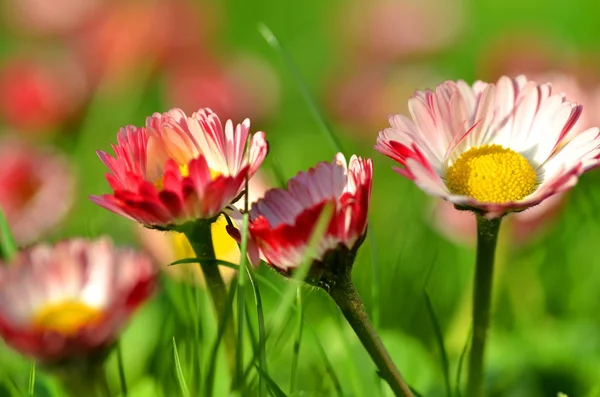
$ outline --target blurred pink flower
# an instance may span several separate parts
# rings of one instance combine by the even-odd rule
[[[45,244],[35,245],[21,252],[9,263],[0,263],[0,334],[7,344],[24,355],[31,356],[45,363],[53,363],[74,358],[86,357],[101,352],[115,342],[120,332],[136,309],[150,297],[155,287],[155,269],[149,258],[131,250],[114,248],[109,239],[90,241],[82,239],[71,239],[52,246]]]
[[[3,3],[4,14],[4,22],[22,33],[42,36],[55,35],[60,35],[74,31],[88,21],[106,0],[8,0]]]
[[[479,55],[476,66],[478,76],[484,80],[494,80],[503,75],[513,76],[523,74],[534,76],[544,73],[550,70],[559,70],[572,69],[576,63],[576,53],[574,49],[547,34],[528,30],[510,32],[509,34],[503,33],[492,39],[485,45]]]
[[[8,61],[0,70],[0,115],[7,123],[24,132],[46,132],[75,114],[82,106],[88,93],[89,88],[82,69],[76,62],[65,57],[50,59],[17,58]]]
[[[191,111],[200,107],[209,107],[223,117],[236,120],[246,116],[255,119],[263,119],[273,114],[279,104],[280,94],[280,85],[272,67],[259,57],[249,54],[240,54],[226,61],[194,56],[183,57],[179,62],[170,65],[166,71],[167,75],[167,95],[171,105],[180,107],[185,111]]]
[[[179,259],[192,258],[196,256],[192,248],[184,234],[175,232],[164,232],[137,226],[136,229],[143,248],[153,256],[159,264],[161,269],[174,278],[199,284],[203,283],[203,274],[198,264],[186,264],[170,266],[167,265]],[[226,232],[227,221],[222,214],[211,227],[213,242],[216,258],[225,261],[235,264],[239,264],[240,258],[240,251],[236,241]],[[249,205],[262,198],[271,185],[266,179],[264,175],[259,172],[249,181]],[[219,268],[224,278],[228,280],[235,274],[235,270],[221,265]],[[234,204],[239,209],[244,209],[244,201],[243,197]]]
[[[74,192],[74,179],[65,160],[61,157],[32,147],[20,142],[9,140],[3,140],[0,144],[0,206],[4,212],[18,245],[26,245],[51,231],[65,216],[72,205]]]
[[[147,1],[128,1],[114,2],[108,5],[80,32],[72,37],[74,46],[84,62],[93,81],[120,79],[130,77],[131,73],[139,68],[152,70],[176,53],[193,49],[201,52],[205,43],[205,37],[214,17],[212,9],[203,3],[203,11],[198,10],[185,0],[151,0]]]
[[[414,93],[415,87],[424,86],[435,86],[442,81],[435,71],[426,66],[414,66],[392,67],[374,64],[362,64],[347,74],[333,77],[333,84],[328,88],[327,97],[327,105],[341,122],[346,123],[349,130],[366,139],[372,139],[371,130],[381,128],[385,122],[385,115],[399,112],[408,115],[408,108],[406,99]]]
[[[558,217],[566,202],[566,193],[561,193],[550,197],[539,204],[524,211],[508,215],[502,226],[504,230],[509,230],[511,244],[519,246],[525,245],[549,230]],[[449,240],[459,244],[472,245],[476,244],[476,222],[474,214],[470,211],[462,211],[455,209],[453,204],[444,200],[436,200],[431,211],[431,220],[435,228]]]
[[[465,11],[461,0],[369,0],[352,3],[347,11],[342,13],[341,21],[343,38],[350,49],[358,49],[360,58],[389,60],[434,52],[453,43],[461,33]]]

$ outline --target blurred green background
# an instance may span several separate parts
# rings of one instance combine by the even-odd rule
[[[303,85],[343,145],[347,157],[354,153],[374,159],[375,174],[371,207],[370,237],[362,247],[352,276],[384,341],[407,381],[425,396],[445,396],[441,353],[425,298],[427,290],[444,338],[454,386],[459,358],[469,333],[469,296],[475,254],[468,238],[439,231],[452,223],[436,224],[436,202],[390,169],[394,163],[372,149],[379,130],[386,127],[388,113],[407,113],[406,102],[415,89],[431,88],[447,79],[492,81],[505,74],[552,80],[575,101],[584,104],[584,124],[598,126],[600,105],[600,4],[594,1],[522,0],[306,0],[214,1],[170,0],[2,0],[0,35],[0,135],[5,143],[17,141],[28,147],[57,152],[67,159],[76,185],[68,214],[38,238],[51,241],[72,236],[110,235],[120,244],[140,245],[139,234],[133,223],[92,204],[86,197],[108,191],[104,168],[94,151],[109,150],[121,125],[143,125],[146,116],[178,106],[189,112],[207,106],[238,123],[249,116],[253,131],[264,130],[271,145],[263,176],[273,186],[320,161],[330,161],[335,153],[303,94]],[[600,395],[600,318],[597,314],[600,295],[600,256],[596,255],[600,236],[598,172],[589,172],[563,200],[559,209],[539,214],[543,225],[523,231],[516,240],[516,223],[505,222],[499,250],[486,385],[489,396],[593,396]],[[212,309],[202,289],[165,276],[160,294],[131,321],[122,342],[130,396],[179,395],[171,340],[175,336],[192,395],[201,395],[201,379],[216,331]],[[337,396],[336,380],[345,396],[391,395],[377,379],[374,367],[326,294],[308,287],[302,290],[303,330],[293,396]],[[269,375],[288,393],[298,314],[292,310],[284,328],[267,343]],[[26,395],[29,363],[2,345],[0,349],[0,395]],[[267,268],[257,270],[266,318],[278,305],[281,292],[291,285]],[[292,69],[258,32],[262,22],[274,32],[295,64]],[[61,395],[58,384],[41,370],[36,379],[36,396]],[[43,204],[48,211],[71,200],[71,192],[62,189]],[[227,395],[228,373],[220,367],[215,395]],[[29,222],[17,204],[7,209],[0,203],[14,222]],[[110,357],[110,380],[116,395],[119,389],[114,357]]]

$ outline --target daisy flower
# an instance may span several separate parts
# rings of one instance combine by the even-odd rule
[[[25,245],[31,243],[55,229],[66,216],[74,201],[75,185],[75,179],[66,159],[50,150],[36,148],[19,140],[10,138],[0,141],[0,206],[5,214],[12,233],[18,245]]]
[[[474,209],[489,218],[500,217],[506,213],[523,210],[538,204],[548,197],[567,190],[574,186],[583,172],[599,165],[600,139],[598,127],[582,131],[573,127],[582,113],[582,107],[567,100],[563,94],[554,94],[550,84],[538,84],[520,76],[514,79],[502,76],[495,85],[479,81],[470,86],[463,81],[442,83],[433,91],[417,91],[409,101],[409,108],[413,121],[401,115],[390,116],[391,127],[380,132],[375,149],[400,163],[403,167],[394,170],[413,181],[427,193],[444,198],[460,208]]]
[[[245,149],[251,123],[248,119],[234,127],[229,119],[224,129],[217,115],[207,108],[187,116],[178,108],[163,114],[157,113],[147,118],[145,127],[128,126],[121,129],[117,136],[118,144],[113,146],[116,158],[100,151],[99,156],[110,171],[106,177],[114,193],[91,197],[92,201],[116,213],[137,221],[148,227],[169,229],[192,220],[214,218],[243,192],[246,176],[251,177],[257,170],[266,156],[268,148],[263,131],[252,135],[249,151]]]
[[[45,362],[52,363],[102,352],[117,339],[120,331],[136,309],[150,297],[155,285],[155,269],[148,257],[127,249],[116,249],[108,239],[89,241],[81,239],[73,239],[51,246],[44,244],[33,246],[21,252],[8,264],[0,263],[0,334],[6,343],[21,353]]]
[[[252,263],[258,263],[259,255],[267,262],[280,271],[287,273],[301,264],[305,256],[309,241],[322,212],[327,205],[332,205],[334,210],[323,237],[320,241],[312,258],[314,262],[324,262],[327,254],[340,248],[355,253],[365,234],[367,225],[367,215],[371,192],[372,174],[372,160],[352,156],[348,165],[343,155],[339,152],[332,162],[321,162],[307,172],[301,172],[288,182],[287,189],[279,188],[268,191],[263,198],[253,205],[249,212],[249,233],[250,237],[249,252]],[[238,239],[240,232],[233,232]]]

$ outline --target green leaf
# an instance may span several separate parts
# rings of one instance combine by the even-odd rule
[[[217,259],[209,258],[199,258],[186,258],[180,259],[170,263],[168,266],[172,266],[184,264],[197,263],[211,263],[224,266],[237,270],[239,269],[239,266],[233,263]]]
[[[172,338],[175,363],[175,366],[178,383],[180,387],[181,394],[185,397],[189,397],[190,396],[188,387],[185,380],[180,362],[177,348],[176,344],[175,337]]]

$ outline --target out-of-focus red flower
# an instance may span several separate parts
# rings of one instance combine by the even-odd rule
[[[214,10],[203,3],[201,11],[184,0],[150,0],[148,1],[119,1],[106,6],[98,16],[73,38],[74,45],[95,82],[104,79],[116,79],[128,77],[135,70],[139,68],[152,70],[175,54],[193,49],[197,51],[204,51],[205,37],[213,23]]]
[[[26,58],[19,58],[8,61],[0,71],[0,115],[7,123],[24,132],[44,132],[62,122],[80,109],[88,93],[88,85],[83,70],[76,62],[63,58],[38,60]]]
[[[16,141],[6,140],[0,142],[0,206],[5,213],[13,234],[18,244],[23,245],[30,243],[52,230],[62,220],[73,203],[74,187],[74,179],[69,170],[67,163],[63,158]]]
[[[149,298],[155,287],[156,269],[148,257],[127,249],[116,249],[108,239],[89,241],[82,239],[73,239],[50,246],[45,244],[35,245],[18,254],[11,263],[0,263],[0,334],[7,344],[21,353],[35,358],[45,363],[53,363],[65,360],[95,355],[109,346],[118,338],[119,333],[137,308]]]
[[[504,33],[486,44],[479,56],[477,63],[477,76],[484,80],[494,80],[503,75],[514,76],[524,73],[528,76],[538,75],[551,70],[563,70],[572,66],[576,63],[576,53],[570,48],[545,34],[537,33],[530,31],[519,31],[509,34]]]
[[[99,151],[100,158],[110,171],[106,176],[114,193],[91,197],[92,201],[118,214],[137,221],[146,226],[171,229],[177,225],[200,219],[210,219],[219,215],[243,190],[246,178],[252,178],[262,163],[269,149],[263,131],[250,135],[250,120],[246,119],[235,127],[229,119],[223,128],[218,116],[209,109],[201,109],[188,117],[181,109],[172,109],[166,113],[156,113],[147,118],[145,127],[128,126],[121,129],[117,137],[119,143],[113,146],[116,158]],[[251,144],[247,150],[247,139]]]
[[[372,130],[380,128],[384,125],[386,115],[398,112],[408,115],[407,99],[415,92],[415,87],[433,86],[443,81],[433,70],[423,66],[391,67],[375,64],[365,64],[353,69],[350,73],[334,77],[334,82],[327,92],[327,104],[337,118],[343,123],[347,124],[348,129],[367,139],[372,139]]]
[[[8,0],[3,3],[4,15],[3,22],[24,34],[30,34],[42,36],[55,35],[62,35],[73,31],[80,27],[95,14],[106,0]]]
[[[307,253],[309,242],[315,227],[326,207],[332,206],[333,210],[324,235],[308,258],[314,262],[322,262],[326,260],[326,255],[340,248],[348,252],[352,258],[358,248],[366,231],[372,180],[372,161],[352,155],[348,165],[342,153],[338,153],[332,162],[321,162],[307,172],[301,172],[289,181],[286,189],[278,188],[268,191],[262,199],[255,203],[249,213],[249,231],[250,237],[248,253],[253,264],[258,264],[260,257],[279,271],[287,273],[301,265]],[[230,233],[237,238],[241,236],[237,229],[229,227]],[[236,220],[236,226],[240,225],[239,213],[234,211],[232,215]]]
[[[143,247],[156,259],[162,269],[175,278],[197,284],[202,284],[204,278],[200,267],[197,263],[167,266],[176,260],[197,257],[186,237],[183,233],[158,231],[138,226],[137,230]],[[212,238],[216,259],[238,264],[240,260],[240,252],[237,242],[226,232],[227,221],[222,214],[211,226]],[[259,172],[249,181],[249,206],[251,207],[254,202],[263,197],[270,185],[266,180],[265,176]],[[220,271],[225,279],[229,279],[235,274],[235,270],[224,266],[219,266]],[[244,197],[232,205],[240,209],[244,209]]]
[[[167,71],[167,93],[168,99],[172,105],[180,107],[185,111],[189,112],[202,107],[208,107],[224,117],[236,120],[246,116],[255,119],[264,119],[273,113],[278,106],[280,95],[280,87],[279,82],[271,66],[260,58],[246,53],[221,62],[215,59],[203,58],[198,56],[181,58],[180,62],[170,65]]]
[[[368,1],[352,2],[347,12],[342,13],[341,24],[341,30],[349,48],[358,50],[360,58],[367,59],[388,60],[434,52],[451,44],[457,39],[461,32],[463,21],[464,6],[462,0],[366,0]]]
[[[549,198],[537,205],[521,212],[509,215],[502,227],[509,230],[511,245],[521,246],[525,245],[549,230],[559,215],[566,202],[566,193],[560,193]],[[467,245],[472,245],[476,243],[477,231],[475,216],[469,211],[462,211],[455,209],[452,203],[442,200],[436,200],[432,212],[432,220],[433,226],[452,242]]]

